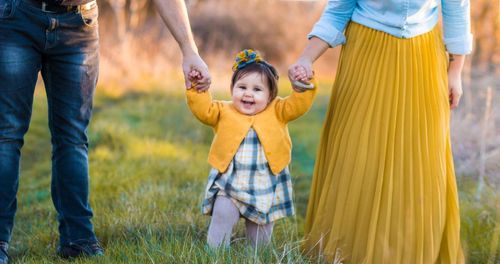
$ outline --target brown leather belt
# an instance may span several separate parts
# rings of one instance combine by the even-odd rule
[[[96,0],[91,1],[85,4],[79,5],[68,5],[70,6],[60,5],[50,4],[45,1],[41,0],[25,0],[25,1],[38,8],[42,11],[44,12],[51,13],[61,13],[76,12],[80,12],[83,10],[87,10],[91,9],[97,5]]]

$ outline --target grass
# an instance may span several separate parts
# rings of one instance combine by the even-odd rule
[[[118,96],[97,95],[93,120],[89,129],[90,142],[91,202],[96,216],[94,220],[97,235],[106,249],[106,256],[98,259],[78,260],[74,263],[303,263],[311,261],[300,254],[299,248],[315,154],[328,97],[324,90],[318,98],[312,110],[304,117],[290,124],[290,131],[294,142],[293,161],[291,167],[294,184],[297,216],[280,221],[276,224],[272,246],[255,251],[246,246],[242,222],[238,225],[232,250],[213,252],[205,250],[206,232],[210,217],[201,215],[200,206],[209,166],[206,162],[206,158],[213,132],[196,121],[187,108],[182,94],[157,90],[146,92],[131,92]],[[10,251],[14,263],[63,263],[54,253],[58,242],[56,214],[50,197],[50,138],[47,127],[45,98],[42,93],[37,93],[31,125],[23,150],[22,171],[19,195],[19,207]],[[493,261],[499,261],[499,247],[491,249],[495,229],[499,228],[496,205],[500,202],[497,194],[491,191],[485,194],[481,203],[473,200],[474,186],[472,181],[459,184],[463,224],[462,234],[470,263],[485,263],[493,257]]]

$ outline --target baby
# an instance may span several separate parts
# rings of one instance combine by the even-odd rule
[[[213,127],[215,134],[209,154],[208,160],[212,168],[210,172],[202,208],[203,213],[212,215],[207,241],[210,247],[229,246],[232,230],[241,216],[245,219],[247,237],[253,246],[270,243],[274,221],[295,214],[292,196],[292,184],[288,166],[291,161],[291,141],[286,124],[306,113],[311,106],[316,93],[315,84],[312,89],[294,86],[294,92],[286,98],[278,97],[278,74],[274,67],[262,59],[258,53],[249,49],[239,53],[234,64],[231,85],[231,101],[214,101],[208,91],[200,92],[196,91],[196,80],[198,73],[194,71],[189,74],[194,84],[186,91],[188,105],[192,112],[202,123]]]

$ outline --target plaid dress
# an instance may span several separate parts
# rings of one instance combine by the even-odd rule
[[[294,215],[295,214],[292,198],[292,186],[290,173],[288,167],[283,170],[277,175],[273,175],[266,160],[263,148],[259,141],[256,132],[251,127],[230,164],[226,172],[222,173],[213,168],[210,171],[204,199],[202,205],[202,213],[211,215],[215,200],[217,195],[223,195],[229,197],[237,207],[243,217],[259,225],[267,224],[283,217]]]

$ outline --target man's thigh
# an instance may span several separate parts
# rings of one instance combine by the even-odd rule
[[[41,55],[36,49],[36,36],[33,31],[22,17],[18,9],[18,0],[0,0],[0,106],[0,138],[4,140],[19,139],[23,136],[27,129],[30,120],[34,88],[37,80],[37,75],[41,65]]]
[[[80,13],[72,13],[61,16],[48,17],[56,22],[56,26],[52,32],[47,33],[47,47],[42,65],[42,72],[49,102],[49,120],[54,139],[58,141],[58,135],[63,135],[65,139],[72,138],[77,144],[84,143],[86,139],[84,133],[91,115],[93,96],[97,82],[99,67],[99,51],[97,16],[97,6],[90,10],[85,10]]]

